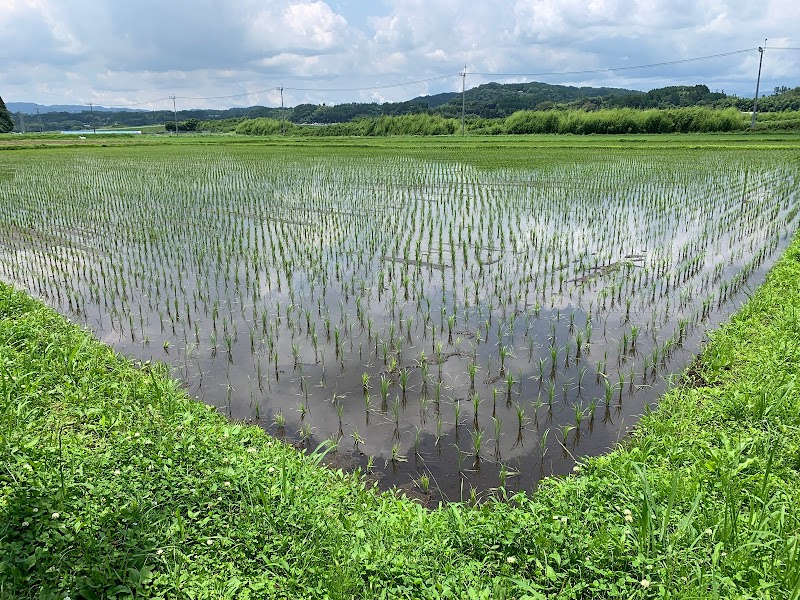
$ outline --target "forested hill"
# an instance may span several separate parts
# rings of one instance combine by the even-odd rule
[[[21,112],[26,115],[43,114],[55,112],[78,113],[88,110],[88,105],[60,104],[56,105],[41,105],[37,103],[29,102],[9,102],[7,106],[8,110],[13,113]],[[94,104],[91,109],[94,112],[147,112],[142,109],[111,107],[107,107]]]
[[[533,83],[506,84],[490,83],[478,86],[467,91],[464,96],[466,114],[488,118],[506,117],[519,110],[541,110],[551,108],[557,105],[582,101],[592,98],[617,98],[624,99],[632,96],[636,97],[643,96],[644,92],[617,88],[574,87],[533,82]],[[435,112],[443,116],[452,117],[461,114],[462,102],[461,94],[454,94],[454,97],[437,108]]]
[[[673,108],[699,106],[714,108],[736,108],[745,112],[752,107],[752,99],[729,96],[722,92],[713,92],[705,85],[664,87],[645,92],[616,88],[573,87],[533,82],[513,84],[487,83],[466,91],[463,99],[467,117],[504,118],[520,110],[578,109],[593,110],[604,108]],[[418,97],[404,102],[384,103],[349,103],[333,105],[302,104],[286,109],[257,106],[225,109],[179,110],[176,118],[183,124],[204,121],[234,121],[263,117],[289,121],[298,124],[321,124],[344,123],[357,119],[425,113],[450,118],[462,115],[462,95],[452,92]],[[128,127],[173,124],[175,116],[171,111],[127,112],[92,112],[87,111],[78,113],[54,112],[21,118],[19,113],[13,113],[15,128],[18,132],[24,119],[28,131],[78,130],[95,127]],[[759,100],[759,111],[800,110],[800,87],[792,89],[781,87]]]

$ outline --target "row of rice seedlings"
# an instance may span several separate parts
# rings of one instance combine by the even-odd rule
[[[440,420],[442,396],[473,398],[473,431],[489,409],[483,398],[503,380],[503,401],[490,403],[493,423],[518,424],[507,441],[523,448],[529,424],[541,419],[528,400],[544,391],[549,412],[577,433],[582,431],[584,408],[573,411],[573,424],[558,406],[583,406],[584,396],[594,398],[586,372],[595,368],[595,386],[605,386],[605,409],[667,374],[673,356],[707,319],[733,297],[774,251],[797,217],[793,167],[782,157],[761,157],[743,182],[745,158],[678,156],[557,164],[546,169],[481,171],[461,165],[393,158],[302,160],[242,152],[233,158],[227,153],[162,157],[133,154],[122,159],[90,158],[56,160],[50,176],[18,167],[14,184],[0,183],[3,251],[0,274],[78,317],[105,335],[115,332],[119,346],[144,356],[162,347],[165,359],[182,365],[184,379],[218,385],[203,372],[225,372],[227,413],[241,416],[286,410],[301,396],[299,436],[343,434],[344,402],[336,403],[337,418],[329,419],[331,390],[361,385],[372,450],[384,453],[408,422],[429,429],[428,412],[433,407],[438,440],[445,425],[459,430],[459,415],[450,423]],[[256,381],[261,398],[242,398],[241,377]],[[368,421],[372,412],[388,413],[391,387],[398,386],[391,419]],[[370,379],[380,378],[380,405],[372,407]],[[495,457],[514,453],[514,448],[501,449],[497,434]],[[213,367],[222,353],[224,367]]]

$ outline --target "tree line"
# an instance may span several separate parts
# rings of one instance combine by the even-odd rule
[[[0,99],[0,133],[4,133],[12,131],[14,126],[13,121],[11,115],[6,106],[1,96]]]
[[[177,124],[178,131],[232,131],[241,121],[264,118],[300,125],[325,125],[349,123],[364,120],[415,115],[435,116],[446,119],[461,118],[462,94],[450,92],[400,102],[386,103],[301,104],[290,108],[275,108],[259,106],[230,108],[225,110],[211,109],[180,110],[176,116],[172,111],[118,112],[45,113],[36,116],[35,127],[41,126],[45,131],[74,130],[113,127],[133,127],[149,125],[163,125],[172,132]],[[752,109],[752,99],[728,95],[721,91],[713,92],[705,85],[664,87],[645,92],[615,88],[596,88],[553,85],[533,82],[516,84],[487,83],[468,90],[463,97],[466,115],[471,119],[505,119],[520,111],[541,112],[579,110],[585,112],[594,112],[609,109],[671,109],[700,107],[719,110],[731,108],[746,112]],[[792,88],[782,86],[774,88],[773,94],[759,98],[759,111],[764,113],[800,110],[800,87]],[[16,131],[22,130],[20,115],[11,115]]]
[[[508,117],[492,119],[472,117],[465,121],[466,132],[472,135],[533,134],[642,134],[727,132],[744,131],[750,127],[750,116],[735,108],[715,109],[704,107],[688,107],[673,109],[653,109],[643,110],[628,108],[602,109],[591,111],[576,109],[564,109],[541,111],[527,110],[517,111]],[[231,122],[229,131],[246,135],[335,136],[447,135],[459,133],[461,129],[460,119],[428,114],[417,114],[358,119],[345,123],[310,126],[269,118],[245,119],[235,124]],[[800,130],[800,112],[762,114],[757,128],[765,130]]]

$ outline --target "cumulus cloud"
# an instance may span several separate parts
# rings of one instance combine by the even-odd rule
[[[770,46],[800,46],[800,4],[791,0],[766,0],[758,4],[740,0],[509,0],[501,4],[472,0],[385,0],[379,3],[360,0],[188,0],[123,2],[94,0],[0,0],[0,85],[0,94],[8,101],[134,103],[177,94],[195,106],[225,106],[230,104],[277,103],[276,86],[284,84],[286,103],[403,100],[421,94],[461,89],[457,73],[467,65],[469,86],[492,80],[526,81],[524,74],[549,73],[535,79],[552,83],[617,86],[647,89],[664,85],[707,83],[711,88],[752,95],[758,52],[646,69],[614,70],[610,68],[674,61],[758,46],[767,36]],[[800,85],[797,52],[767,51],[762,85]],[[238,95],[236,99],[199,98]],[[384,87],[396,83],[409,83],[404,87]]]
[[[7,67],[16,68],[23,68],[27,65],[47,62],[61,66],[77,62],[86,53],[86,48],[72,32],[67,23],[60,19],[57,12],[48,3],[37,0],[3,0],[0,5],[0,58]]]
[[[269,57],[279,54],[289,53],[311,55],[330,52],[341,48],[347,38],[348,26],[345,18],[333,12],[325,2],[318,1],[311,3],[300,3],[271,7],[261,11],[246,25],[246,37],[250,48]]]

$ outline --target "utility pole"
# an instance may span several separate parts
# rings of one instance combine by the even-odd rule
[[[766,46],[767,40],[765,38],[764,47],[759,47],[760,56],[756,90],[754,100],[753,112],[752,116],[751,125],[751,129],[755,129],[757,111],[759,92],[761,71],[763,60],[763,56]]]
[[[20,126],[23,134],[27,133],[26,132],[24,116],[22,112],[18,112],[18,116],[20,120]]]
[[[96,135],[96,129],[95,122],[93,116],[93,102],[91,101],[88,103],[90,107],[90,117],[92,125],[93,131]]]
[[[282,135],[285,135],[285,130],[284,115],[283,111],[284,107],[284,103],[283,94],[284,87],[282,85],[277,88],[276,89],[280,92],[281,104],[281,119],[282,131]]]
[[[178,133],[178,124],[177,120],[176,103],[176,95],[172,95],[168,97],[173,100],[173,105],[174,118],[175,130],[175,134],[177,137]]]
[[[40,129],[40,133],[43,133],[43,127],[40,112],[39,114],[39,110],[37,107],[36,112],[39,123]]]
[[[465,65],[464,71],[460,73],[462,80],[462,104],[461,127],[461,133],[463,137],[465,134],[465,80],[467,72],[467,68]]]

